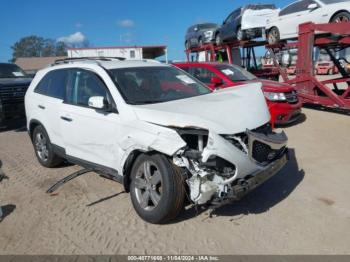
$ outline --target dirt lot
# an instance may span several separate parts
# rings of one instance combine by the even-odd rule
[[[121,185],[91,174],[78,178],[62,187],[57,196],[49,196],[45,192],[54,182],[79,168],[75,166],[67,166],[55,169],[45,169],[37,163],[27,132],[23,130],[0,132],[0,158],[3,163],[3,170],[9,178],[0,184],[0,202],[7,210],[16,209],[0,223],[0,254],[125,254],[129,253],[148,254],[288,254],[350,254],[350,177],[349,173],[350,167],[350,120],[349,116],[304,109],[306,117],[305,122],[285,129],[290,139],[291,159],[287,166],[277,175],[240,202],[221,208],[215,218],[208,218],[206,212],[200,211],[197,215],[194,209],[187,209],[178,220],[171,224],[162,226],[148,224],[139,219],[133,209],[128,194],[121,193],[123,189]]]

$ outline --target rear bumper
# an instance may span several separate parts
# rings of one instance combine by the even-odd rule
[[[262,28],[252,28],[251,29],[247,29],[243,30],[245,31],[247,36],[250,38],[254,38],[261,37],[263,36],[263,32]]]
[[[271,117],[271,122],[275,124],[289,124],[297,120],[301,115],[302,102],[299,99],[298,103],[293,104],[281,102],[272,102],[268,101],[268,106],[270,111]]]

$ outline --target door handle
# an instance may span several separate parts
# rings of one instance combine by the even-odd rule
[[[60,118],[65,121],[69,122],[73,121],[73,119],[69,117],[63,116],[60,117]]]
[[[45,109],[45,106],[41,105],[39,105],[37,106],[41,109]]]

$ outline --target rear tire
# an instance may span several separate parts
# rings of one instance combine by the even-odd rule
[[[175,218],[183,208],[185,195],[185,187],[184,180],[179,168],[173,165],[166,156],[159,154],[154,154],[150,155],[146,154],[141,154],[136,160],[132,168],[131,173],[130,195],[131,197],[132,203],[138,215],[144,220],[150,223],[158,224],[163,223]]]
[[[189,42],[187,41],[186,40],[185,45],[186,50],[189,50],[191,47]]]
[[[50,168],[55,167],[59,165],[63,162],[63,159],[54,153],[52,144],[51,143],[48,135],[46,131],[43,126],[40,125],[34,128],[32,139],[36,156],[39,162],[42,166]]]
[[[221,45],[223,41],[222,40],[220,34],[221,33],[217,33],[215,36],[215,43],[217,46]]]
[[[349,22],[350,20],[350,13],[343,11],[345,12],[341,12],[337,14],[333,17],[332,18],[330,22],[332,23],[336,23]]]
[[[242,41],[246,40],[246,36],[245,32],[240,28],[242,27],[238,27],[236,32],[236,36],[237,40]]]
[[[270,29],[267,36],[268,40],[268,43],[272,45],[272,44],[276,44],[280,42],[280,33],[277,27],[274,27]]]
[[[199,47],[203,47],[203,42],[202,38],[199,38],[198,41],[198,45]]]

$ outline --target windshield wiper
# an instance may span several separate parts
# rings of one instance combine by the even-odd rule
[[[146,100],[144,101],[134,101],[129,103],[136,105],[148,104],[152,104],[156,103],[167,102],[163,100]]]
[[[237,79],[233,81],[239,82],[237,81],[250,81],[246,79]]]

